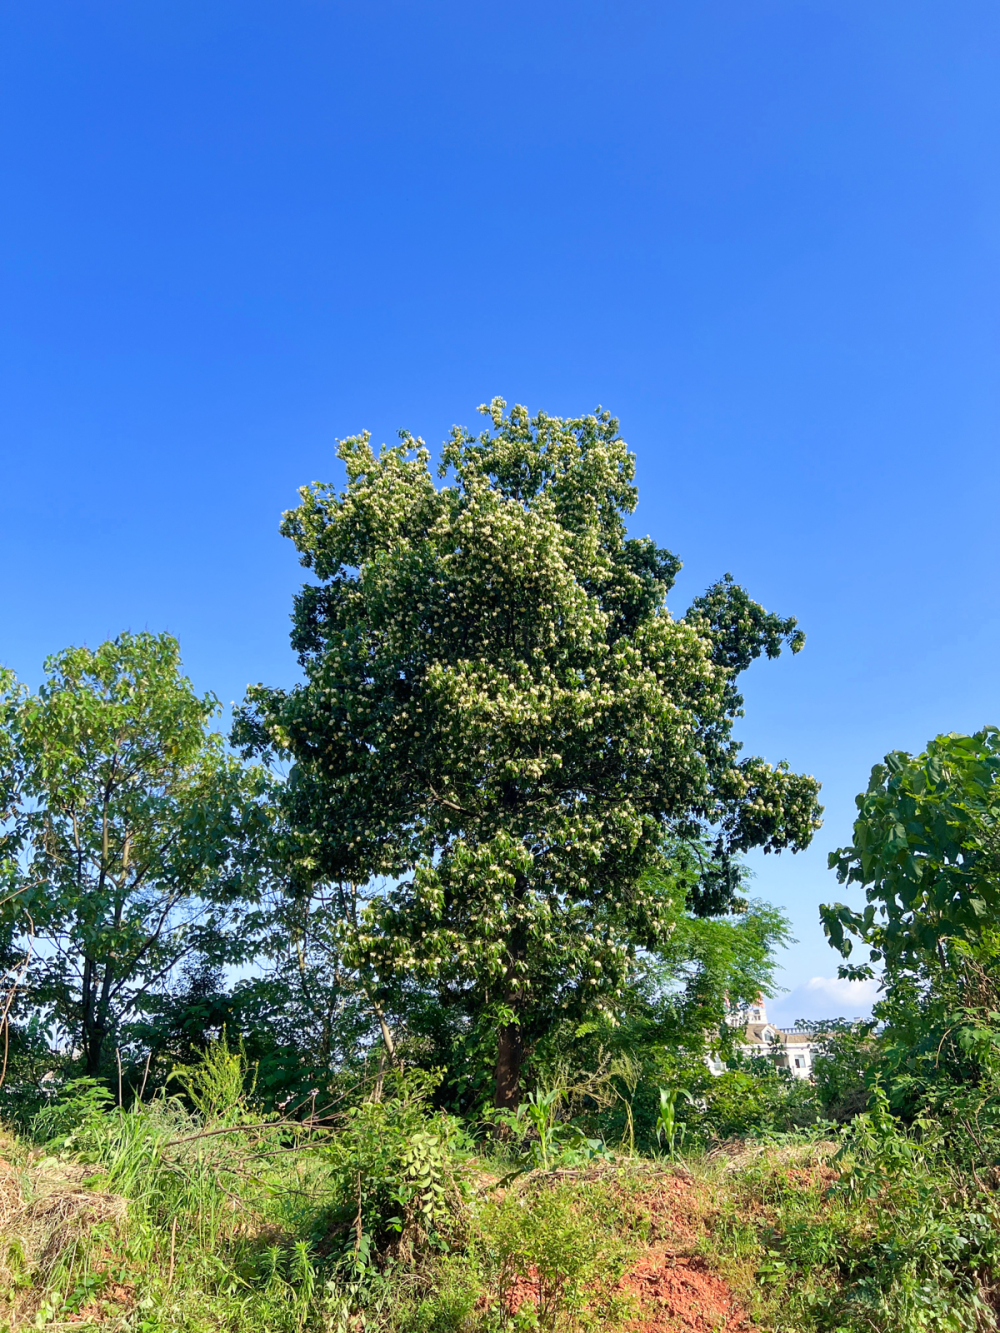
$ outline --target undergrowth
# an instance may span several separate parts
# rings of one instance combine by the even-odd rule
[[[836,1141],[791,1143],[752,1153],[744,1161],[722,1167],[709,1164],[705,1177],[714,1190],[715,1208],[710,1235],[703,1243],[703,1251],[730,1281],[761,1325],[777,1333],[920,1333],[924,1330],[969,1331],[996,1328],[997,1279],[1000,1274],[1000,1206],[993,1192],[957,1161],[952,1145],[931,1121],[904,1127],[891,1115],[885,1095],[876,1087],[869,1111],[857,1117]]]
[[[900,1122],[877,1085],[864,1112],[839,1129],[827,1122],[792,1128],[710,1145],[705,1129],[685,1157],[675,1118],[679,1098],[661,1094],[658,1156],[641,1156],[594,1138],[560,1114],[558,1095],[538,1094],[521,1115],[474,1126],[433,1108],[434,1076],[417,1070],[362,1087],[333,1106],[266,1114],[257,1103],[245,1058],[222,1042],[153,1097],[123,1108],[94,1081],[80,1080],[37,1116],[29,1135],[3,1142],[0,1175],[0,1327],[252,1333],[512,1333],[626,1329],[639,1313],[635,1286],[622,1281],[646,1247],[665,1240],[656,1202],[676,1200],[681,1181],[691,1213],[666,1253],[698,1256],[724,1278],[760,1328],[778,1333],[916,1333],[996,1328],[996,1275],[1000,1267],[1000,1210],[988,1178],[964,1160],[939,1120]]]
[[[494,1160],[457,1119],[431,1108],[434,1077],[418,1072],[387,1079],[376,1096],[367,1088],[350,1105],[303,1119],[260,1112],[240,1052],[230,1052],[223,1041],[175,1088],[123,1109],[94,1081],[80,1080],[35,1119],[32,1144],[12,1142],[8,1197],[0,1226],[0,1316],[9,1328],[89,1324],[148,1332],[228,1329],[235,1333],[355,1333],[359,1330],[483,1330],[613,1327],[624,1305],[609,1290],[631,1253],[621,1202],[601,1181],[569,1183],[538,1169],[508,1135]],[[45,1198],[60,1215],[47,1230],[38,1211]]]

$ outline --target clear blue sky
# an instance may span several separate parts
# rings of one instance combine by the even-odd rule
[[[751,749],[823,780],[828,823],[807,855],[760,860],[757,891],[791,911],[800,943],[787,957],[785,1015],[858,1008],[809,979],[836,973],[817,923],[816,903],[836,894],[825,853],[849,837],[853,798],[884,751],[1000,719],[997,482],[1000,207],[1000,8],[982,1],[776,0],[418,2],[22,0],[0,4],[0,407],[3,604],[0,658],[33,684],[48,651],[142,627],[177,633],[196,684],[237,700],[248,681],[293,679],[286,620],[300,571],[276,524],[302,482],[337,477],[333,439],[366,427],[383,440],[405,425],[434,443],[494,394],[560,415],[611,407],[637,455],[641,501],[634,523],[684,558],[674,611],[728,569],[772,610],[796,614],[809,637],[803,654],[752,670],[743,736]]]

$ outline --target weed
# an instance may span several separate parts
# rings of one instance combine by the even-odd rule
[[[659,1087],[659,1110],[655,1127],[657,1143],[665,1150],[668,1156],[673,1157],[682,1144],[686,1135],[687,1127],[684,1123],[678,1124],[676,1114],[677,1096],[683,1097],[690,1105],[694,1100],[690,1093],[684,1089],[674,1088],[669,1090]]]
[[[500,1326],[527,1327],[530,1320],[541,1330],[579,1324],[599,1299],[624,1251],[596,1221],[588,1196],[568,1183],[554,1186],[542,1183],[509,1190],[504,1197],[485,1206],[477,1222],[476,1247],[484,1275],[493,1295]]]
[[[492,1112],[491,1121],[502,1128],[514,1141],[525,1145],[526,1164],[546,1170],[555,1165],[576,1166],[604,1153],[603,1140],[589,1138],[579,1124],[571,1120],[559,1120],[559,1111],[566,1094],[562,1088],[531,1091],[514,1112],[501,1108]]]

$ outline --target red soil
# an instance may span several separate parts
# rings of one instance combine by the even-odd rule
[[[692,1246],[704,1229],[702,1219],[703,1208],[697,1188],[688,1177],[668,1175],[660,1178],[640,1199],[640,1209],[645,1215],[647,1232],[650,1243],[669,1240],[675,1248]]]
[[[755,1333],[755,1328],[734,1297],[726,1282],[712,1272],[704,1259],[689,1254],[704,1229],[703,1210],[696,1186],[690,1180],[670,1176],[659,1179],[640,1201],[649,1240],[635,1263],[617,1285],[616,1292],[630,1296],[639,1314],[627,1326],[631,1333]],[[530,1276],[519,1279],[508,1295],[509,1308],[515,1312],[522,1303],[537,1301],[537,1288]]]
[[[735,1301],[729,1288],[723,1280],[711,1273],[703,1259],[678,1257],[658,1245],[645,1250],[639,1261],[620,1283],[620,1289],[634,1294],[641,1315],[627,1326],[635,1333],[732,1333],[752,1333],[753,1326]]]
[[[752,1333],[753,1327],[724,1280],[711,1272],[705,1260],[688,1254],[704,1228],[702,1204],[695,1184],[684,1177],[665,1177],[642,1201],[648,1220],[650,1242],[630,1271],[623,1278],[618,1289],[633,1296],[640,1314],[628,1327],[635,1333]]]

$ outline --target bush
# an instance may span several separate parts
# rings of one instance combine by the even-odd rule
[[[796,1079],[786,1070],[777,1068],[766,1058],[750,1057],[709,1082],[703,1095],[700,1116],[697,1108],[693,1111],[694,1127],[705,1139],[752,1138],[793,1131],[817,1123],[821,1116],[821,1107],[811,1083]]]
[[[832,1145],[815,1145],[761,1154],[737,1171],[728,1170],[719,1183],[719,1207],[714,1219],[716,1254],[762,1324],[799,1333],[920,1333],[930,1329],[961,1333],[996,1327],[991,1297],[1000,1273],[1000,1210],[993,1196],[953,1164],[941,1127],[928,1120],[908,1130],[891,1114],[886,1094],[875,1086],[870,1109],[858,1115],[841,1135],[839,1148],[830,1159]]]
[[[501,1325],[516,1311],[516,1326],[552,1330],[564,1323],[572,1325],[601,1304],[602,1290],[622,1256],[621,1246],[616,1247],[596,1215],[589,1196],[578,1186],[528,1183],[486,1206],[477,1219],[474,1246]]]
[[[880,1063],[880,1054],[872,1023],[857,1023],[840,1019],[813,1026],[822,1048],[815,1058],[813,1072],[817,1096],[827,1117],[842,1123],[866,1109],[869,1099],[869,1084]]]
[[[336,1261],[345,1272],[365,1273],[381,1256],[411,1261],[421,1249],[447,1250],[463,1234],[466,1194],[461,1168],[471,1144],[460,1121],[442,1112],[432,1114],[428,1104],[439,1077],[418,1070],[387,1078],[384,1100],[360,1102],[347,1111],[338,1130],[324,1141],[323,1153],[330,1166],[338,1200],[331,1213]]]

